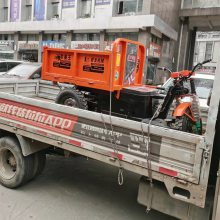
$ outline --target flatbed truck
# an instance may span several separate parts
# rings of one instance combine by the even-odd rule
[[[66,157],[75,154],[90,158],[118,167],[119,172],[118,179],[119,184],[123,184],[123,173],[127,170],[140,175],[140,182],[137,197],[138,202],[147,208],[147,211],[154,209],[179,219],[208,220],[216,220],[220,218],[219,214],[220,210],[219,179],[220,139],[219,135],[220,129],[219,109],[220,93],[220,59],[219,59],[214,86],[212,93],[205,134],[201,135],[192,134],[146,123],[113,116],[106,114],[71,107],[57,104],[53,101],[62,88],[72,87],[68,84],[60,84],[59,88],[51,82],[43,80],[14,81],[0,82],[0,181],[2,185],[11,188],[16,188],[32,180],[42,172],[45,162],[45,154],[50,153],[62,152]]]

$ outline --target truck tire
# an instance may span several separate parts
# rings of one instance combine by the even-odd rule
[[[83,93],[80,91],[74,88],[70,89],[65,89],[59,93],[57,97],[56,98],[55,102],[58,104],[66,105],[69,106],[84,109],[88,109],[88,104],[85,98]]]
[[[46,163],[46,155],[44,151],[40,151],[34,154],[34,162],[33,175],[31,176],[31,180],[35,178],[40,175],[43,171],[45,167]]]
[[[11,188],[15,188],[20,186],[24,184],[30,180],[30,178],[33,174],[34,163],[34,159],[33,155],[31,155],[24,157],[22,153],[20,145],[18,141],[15,137],[7,136],[8,137],[4,137],[0,138],[0,183],[6,187]]]

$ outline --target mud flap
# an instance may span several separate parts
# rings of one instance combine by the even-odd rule
[[[152,193],[153,193],[151,205],[151,208],[158,211],[173,217],[184,220],[209,220],[211,215],[211,207],[208,203],[204,209],[198,207],[176,199],[170,197],[165,186],[162,182],[154,181],[154,188]],[[150,196],[150,192],[151,188],[150,183],[145,177],[141,177],[139,185],[138,196],[137,200],[139,204],[144,205],[146,208],[148,205],[148,197]]]
[[[20,135],[16,135],[19,142],[22,150],[22,154],[25,156],[27,156],[42,150],[49,148],[49,145],[45,143],[36,141],[26,137]]]

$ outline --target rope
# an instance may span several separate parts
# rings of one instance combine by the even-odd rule
[[[148,214],[151,209],[152,202],[153,196],[153,181],[152,172],[151,155],[151,147],[150,128],[151,124],[153,120],[157,115],[158,114],[161,107],[163,103],[162,101],[158,106],[155,112],[150,120],[148,124],[148,132],[146,146],[146,156],[148,172],[148,178],[150,182],[150,187],[149,194],[147,202],[147,206],[146,211]],[[145,142],[145,136],[143,126],[143,119],[141,122],[141,128],[144,144]]]
[[[122,186],[124,182],[123,171],[123,167],[120,160],[118,156],[118,149],[115,136],[114,133],[114,131],[112,123],[112,96],[111,87],[113,82],[112,79],[112,65],[110,65],[110,77],[109,94],[109,115],[110,123],[111,133],[110,142],[112,147],[114,151],[114,160],[115,158],[118,162],[119,169],[118,172],[118,183],[121,187]],[[108,130],[102,113],[101,112],[101,116],[104,126],[105,129]],[[112,138],[113,136],[113,142],[112,140],[111,136]]]
[[[123,171],[123,170],[124,169],[120,168],[118,174],[118,183],[121,187],[122,186],[124,182]]]

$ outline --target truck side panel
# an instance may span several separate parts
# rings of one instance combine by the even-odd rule
[[[30,98],[0,93],[0,119],[1,127],[5,127],[6,130],[10,130],[16,127],[16,132],[20,131],[25,136],[30,137],[39,141],[43,141],[43,137],[51,139],[55,146],[75,152],[84,155],[89,152],[99,158],[101,155],[107,158],[104,161],[113,159],[118,167],[118,159],[135,172],[145,176],[149,175],[147,157],[148,125],[142,123],[115,117],[111,118],[107,115],[72,108],[43,101],[38,100],[37,94],[34,98]],[[190,191],[191,197],[182,199],[198,205],[203,206],[203,199],[199,199],[196,187],[200,190],[199,183],[203,150],[204,146],[204,138],[200,136],[172,130],[151,125],[150,130],[151,166],[154,178],[166,183],[169,194],[174,197],[177,197],[173,192],[173,188],[177,185]],[[179,184],[179,180],[193,183],[191,186]],[[38,93],[41,86],[38,84]],[[21,87],[19,91],[23,92]]]

